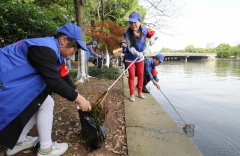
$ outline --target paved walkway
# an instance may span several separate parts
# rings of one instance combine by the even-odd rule
[[[185,134],[182,129],[180,129],[151,94],[143,94],[147,97],[146,101],[137,97],[137,89],[135,89],[135,97],[136,101],[132,103],[129,99],[129,92],[127,79],[128,78],[124,77],[124,96],[125,111],[126,131],[127,137],[128,155],[131,156],[202,156],[202,154],[193,144]]]

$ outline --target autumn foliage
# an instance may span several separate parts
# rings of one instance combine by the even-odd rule
[[[87,35],[94,39],[98,41],[100,45],[99,44],[99,49],[102,50],[103,50],[107,47],[108,50],[112,50],[118,48],[119,48],[119,44],[122,39],[124,39],[123,33],[126,28],[121,27],[114,23],[110,21],[106,22],[100,22],[91,26],[90,29],[90,31],[88,31]]]

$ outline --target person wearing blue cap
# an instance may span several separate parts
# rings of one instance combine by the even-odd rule
[[[102,56],[98,55],[96,49],[98,45],[98,42],[96,41],[92,41],[90,45],[87,46],[88,50],[87,51],[87,61],[89,61],[91,55],[93,55],[94,59],[93,57],[94,61],[93,59],[93,63],[96,67],[97,59],[101,57]]]
[[[129,28],[124,32],[124,36],[126,40],[127,46],[127,48],[125,54],[125,60],[127,68],[138,56],[138,58],[134,64],[128,69],[129,77],[128,81],[130,93],[130,101],[135,102],[134,89],[135,69],[137,71],[138,83],[138,97],[142,99],[146,99],[142,92],[143,85],[144,65],[144,55],[143,50],[144,52],[146,42],[146,38],[150,38],[150,39],[149,43],[151,47],[154,44],[157,37],[156,32],[148,28],[141,24],[141,17],[139,13],[135,11],[130,14],[128,22],[129,22]]]
[[[124,70],[126,66],[125,65],[125,57],[124,57],[127,47],[126,40],[121,40],[120,45],[120,47],[122,47],[121,51],[120,51],[123,55],[122,67],[123,69]]]
[[[158,54],[152,58],[148,58],[144,59],[144,79],[142,92],[146,93],[150,93],[149,92],[146,87],[146,86],[150,80],[151,81],[152,81],[155,86],[160,90],[160,85],[158,83],[159,80],[157,76],[156,66],[161,65],[159,64],[164,64],[164,56],[162,54]]]
[[[68,143],[61,143],[53,142],[51,137],[52,131],[54,100],[50,95],[52,91],[71,101],[75,101],[83,111],[91,111],[91,104],[81,95],[77,92],[75,87],[69,76],[69,71],[66,66],[64,59],[68,58],[80,48],[86,51],[88,49],[82,41],[82,31],[80,27],[70,23],[64,25],[59,28],[57,34],[53,36],[32,36],[31,38],[23,39],[0,49],[0,82],[2,86],[0,89],[0,112],[1,116],[0,121],[0,145],[7,147],[6,155],[12,155],[27,148],[33,147],[37,140],[40,139],[40,147],[37,156],[48,155],[61,155],[67,151],[68,147]],[[26,136],[35,123],[37,126],[39,137]]]

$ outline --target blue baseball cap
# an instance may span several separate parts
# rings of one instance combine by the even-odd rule
[[[154,57],[159,60],[160,60],[161,63],[164,64],[164,55],[160,54],[158,54]]]
[[[86,51],[88,50],[88,49],[84,43],[82,41],[82,31],[81,27],[78,26],[74,24],[70,23],[66,24],[60,27],[58,30],[59,33],[63,33],[64,34],[70,38],[76,39],[77,43],[79,44],[80,48]]]
[[[119,43],[126,43],[126,40],[123,40]]]
[[[139,13],[135,11],[133,12],[129,15],[129,20],[127,21],[131,22],[135,22],[142,19],[141,18],[141,17]]]
[[[92,44],[96,45],[97,47],[98,45],[97,41],[92,41]]]

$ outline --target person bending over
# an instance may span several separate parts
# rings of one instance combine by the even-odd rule
[[[158,54],[152,58],[146,58],[144,61],[144,76],[143,87],[142,92],[146,93],[150,93],[149,92],[146,87],[146,86],[150,80],[151,81],[152,81],[155,86],[160,90],[160,85],[158,83],[159,80],[157,76],[156,66],[161,65],[159,64],[164,64],[164,56],[162,54]]]
[[[68,69],[64,60],[68,58],[72,55],[80,48],[86,51],[88,50],[84,43],[82,41],[81,28],[71,23],[64,25],[58,29],[56,35],[51,36],[27,38],[14,43],[0,49],[0,82],[1,86],[0,91],[0,145],[1,145],[7,148],[6,155],[12,155],[27,148],[33,147],[38,139],[38,137],[31,137],[27,135],[31,128],[36,124],[40,142],[40,147],[37,156],[43,156],[61,155],[67,151],[68,147],[68,143],[62,143],[52,142],[52,131],[53,119],[54,101],[50,94],[53,92],[65,98],[78,104],[82,111],[90,111],[91,107],[90,102],[77,92],[73,83],[70,78]]]

